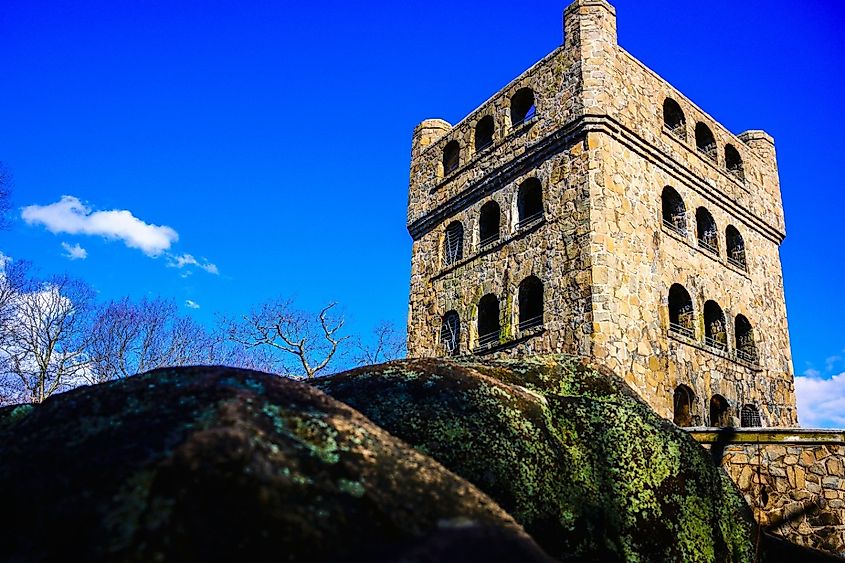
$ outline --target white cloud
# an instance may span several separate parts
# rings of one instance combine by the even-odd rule
[[[172,227],[149,224],[137,218],[128,210],[93,211],[74,196],[64,195],[59,201],[45,206],[31,205],[23,208],[21,216],[28,225],[42,225],[55,234],[59,233],[97,235],[110,239],[121,240],[128,247],[138,249],[148,256],[155,257],[167,250],[178,240],[178,234]]]
[[[65,251],[67,253],[62,255],[71,260],[83,260],[87,258],[87,250],[81,246],[77,243],[71,246],[68,242],[62,242],[61,246]]]
[[[191,309],[199,309],[200,305],[194,301],[189,299],[185,301],[185,306]]]
[[[190,254],[183,254],[181,255],[168,255],[168,264],[169,266],[181,269],[187,266],[195,266],[206,271],[207,272],[215,275],[219,274],[219,270],[215,264],[211,263],[204,258],[200,261]]]
[[[795,388],[799,419],[801,426],[810,428],[819,427],[845,428],[845,372],[826,378],[819,377],[818,372],[809,369],[807,374],[795,376]]]

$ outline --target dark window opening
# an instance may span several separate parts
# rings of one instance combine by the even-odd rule
[[[443,318],[441,330],[441,343],[448,356],[454,356],[459,354],[460,322],[459,316],[457,312],[453,310],[446,313]]]
[[[542,186],[539,180],[535,178],[529,178],[520,185],[517,198],[518,229],[532,224],[541,219],[544,213],[543,204]]]
[[[698,122],[695,129],[696,145],[697,149],[713,161],[717,161],[717,151],[715,139],[711,130],[704,123]]]
[[[448,175],[455,171],[459,167],[460,146],[457,140],[453,140],[446,144],[443,153],[443,164],[444,176]]]
[[[752,326],[748,320],[744,315],[737,315],[735,319],[735,349],[737,358],[752,363],[756,363],[758,359]]]
[[[692,299],[684,287],[679,284],[673,284],[670,289],[668,298],[669,312],[669,330],[689,338],[695,338],[695,323]]]
[[[725,164],[728,171],[742,181],[744,181],[744,169],[741,157],[737,149],[732,145],[728,144],[725,148]]]
[[[474,143],[476,153],[481,151],[487,148],[493,144],[494,126],[494,121],[492,116],[486,116],[477,123],[475,130]]]
[[[487,346],[498,342],[500,335],[499,302],[497,297],[493,294],[487,294],[481,298],[478,304],[478,343],[479,347]]]
[[[519,326],[520,330],[524,330],[542,325],[544,321],[543,317],[544,315],[544,287],[541,280],[535,276],[530,276],[520,283],[518,293],[519,317]]]
[[[496,201],[489,201],[483,205],[480,212],[479,227],[479,245],[483,247],[499,240],[500,236],[500,207]]]
[[[676,190],[668,186],[664,188],[662,195],[662,214],[663,224],[686,237],[687,232],[685,206],[681,197]]]
[[[448,266],[455,263],[463,258],[463,237],[464,233],[462,224],[456,220],[450,224],[446,229],[444,241],[444,265]]]
[[[725,316],[720,306],[715,301],[709,300],[704,304],[704,319],[705,341],[705,345],[721,350],[727,350],[727,337]]]
[[[668,97],[664,102],[663,109],[664,124],[666,128],[676,136],[682,140],[686,140],[686,123],[684,114],[678,103]]]
[[[731,225],[726,228],[726,237],[727,257],[729,262],[735,266],[747,271],[745,247],[743,238],[737,229]]]
[[[679,385],[674,392],[673,402],[674,406],[673,413],[673,422],[680,427],[688,427],[693,426],[693,416],[694,394],[690,388],[685,385]]]
[[[697,239],[699,246],[712,253],[718,255],[719,251],[717,227],[713,218],[709,211],[703,207],[699,207],[696,212],[696,223]]]
[[[741,419],[741,427],[761,427],[762,425],[760,414],[756,406],[749,404],[742,406],[740,419]]]
[[[536,111],[534,93],[530,88],[522,88],[515,93],[511,99],[511,121],[512,127],[516,127],[530,120],[536,115]]]
[[[711,427],[718,427],[722,428],[732,426],[729,414],[729,408],[727,400],[723,396],[716,394],[711,397],[709,408],[709,423]]]

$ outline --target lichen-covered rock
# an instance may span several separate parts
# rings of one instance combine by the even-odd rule
[[[475,549],[486,561],[544,561],[548,559],[508,515],[478,489],[372,424],[360,414],[310,386],[256,372],[221,368],[185,368],[162,370],[49,398],[42,405],[0,409],[0,558],[4,561],[402,561],[463,561],[466,549]]]
[[[515,517],[547,552],[563,560],[626,561],[742,562],[755,560],[755,527],[749,510],[725,474],[714,467],[706,452],[681,430],[658,416],[615,375],[566,356],[503,360],[409,360],[358,369],[319,380],[316,386],[365,414],[377,424],[478,486]]]

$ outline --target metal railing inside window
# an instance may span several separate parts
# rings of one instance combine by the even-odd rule
[[[526,330],[543,325],[544,321],[543,314],[524,320],[519,323],[519,330]]]
[[[718,248],[712,244],[704,238],[698,238],[698,245],[702,248],[718,256]]]
[[[478,346],[483,347],[499,342],[499,331],[498,331],[488,333],[483,335],[480,335],[478,341]]]
[[[727,343],[716,339],[710,336],[705,336],[704,342],[706,346],[723,351],[727,350]]]
[[[475,152],[479,153],[485,150],[490,147],[494,144],[492,139],[491,139],[484,142],[480,145],[476,147]]]
[[[717,155],[717,151],[716,144],[711,144],[704,146],[698,146],[697,150],[712,160],[716,161]]]
[[[665,126],[668,131],[675,136],[683,140],[687,139],[686,138],[686,132],[685,130],[686,126],[685,122],[680,122],[673,124],[665,123]]]
[[[687,234],[686,226],[682,226],[685,224],[685,220],[684,216],[674,216],[672,221],[663,218],[663,224],[668,228],[684,236],[688,235]]]
[[[669,328],[670,331],[688,338],[694,339],[695,335],[694,330],[690,327],[686,326],[676,323],[670,323]]]
[[[536,213],[525,218],[520,220],[517,224],[517,230],[520,230],[530,226],[538,222],[542,219],[544,215],[544,211],[540,211]]]
[[[737,349],[735,352],[735,356],[739,359],[749,363],[756,364],[758,363],[758,357],[755,349]]]
[[[521,119],[513,123],[511,127],[515,129],[529,122],[535,118],[537,114],[536,113],[536,106],[532,105]]]
[[[479,246],[483,248],[496,242],[501,238],[498,232],[485,238],[480,241]]]

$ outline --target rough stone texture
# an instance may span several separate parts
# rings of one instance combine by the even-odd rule
[[[845,436],[842,431],[826,431],[793,429],[778,431],[759,431],[726,429],[718,432],[708,430],[692,432],[694,438],[710,446],[711,450],[742,492],[760,524],[767,529],[796,544],[814,547],[845,556]]]
[[[491,561],[548,561],[522,529],[487,496],[428,457],[419,454],[348,407],[307,385],[256,372],[221,368],[179,368],[152,372],[120,381],[58,395],[37,406],[19,406],[0,410],[0,515],[0,560],[21,562],[54,561],[467,561],[467,550]]]
[[[315,385],[360,411],[381,426],[484,490],[516,519],[548,553],[559,558],[592,561],[753,561],[755,541],[752,514],[726,475],[714,467],[710,458],[686,433],[655,414],[624,382],[609,372],[567,357],[537,357],[524,360],[410,360],[363,368],[318,380]]]
[[[756,405],[766,426],[797,425],[792,368],[779,251],[785,232],[773,139],[760,130],[734,135],[617,45],[615,11],[605,0],[576,0],[564,13],[564,45],[553,51],[454,126],[440,120],[426,120],[414,131],[407,226],[413,238],[408,327],[408,355],[420,357],[446,355],[439,338],[443,316],[452,309],[461,316],[460,351],[506,355],[562,352],[594,357],[622,376],[660,415],[672,418],[674,389],[683,383],[694,391],[693,421],[708,425],[708,400],[716,393],[726,398],[735,424],[742,404]],[[518,285],[531,274],[544,282],[544,324],[522,332],[518,325]],[[680,282],[692,296],[696,321],[694,338],[670,335],[667,302],[670,286]],[[525,229],[517,226],[516,200],[518,186],[528,177],[538,178],[543,186],[544,220]],[[477,303],[488,292],[500,298],[500,342],[478,348]],[[718,302],[726,314],[728,351],[705,346],[702,312],[706,299]],[[687,212],[687,235],[680,235],[662,225],[661,192],[670,185],[682,196]],[[501,205],[501,237],[497,243],[480,248],[478,226],[480,207],[492,199]],[[759,362],[753,363],[736,358],[733,322],[739,313],[751,320]],[[720,252],[716,257],[696,243],[695,211],[700,205],[709,210],[717,224]],[[536,118],[515,127],[510,123],[510,97],[523,86],[535,91]],[[445,227],[456,219],[464,225],[464,258],[445,267],[443,253]],[[732,224],[745,240],[747,271],[726,261],[725,229]],[[668,97],[678,102],[685,116],[684,139],[663,124],[663,100]],[[488,114],[495,120],[494,145],[476,153],[473,143],[475,125]],[[717,150],[715,161],[695,148],[695,123],[704,122],[714,134]],[[443,148],[454,139],[461,143],[459,168],[443,177]],[[725,148],[732,144],[742,159],[744,180],[726,169]]]

